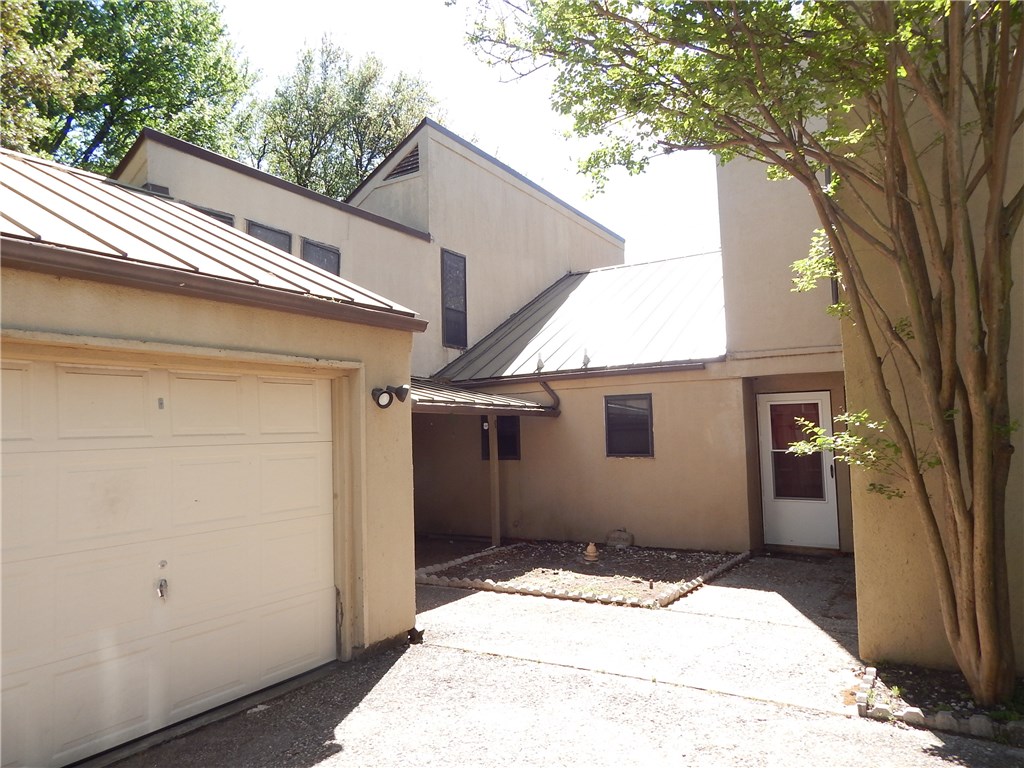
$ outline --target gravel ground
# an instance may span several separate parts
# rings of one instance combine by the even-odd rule
[[[844,599],[853,567],[757,558],[665,610],[650,611],[437,587],[418,588],[424,644],[336,667],[322,679],[250,710],[117,763],[120,768],[289,766],[742,766],[975,766],[985,768],[1024,766],[1024,752],[992,743],[856,718],[842,694],[860,663],[851,654],[856,632]]]

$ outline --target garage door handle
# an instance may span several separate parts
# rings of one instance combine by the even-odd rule
[[[157,585],[156,591],[159,598],[164,599],[167,595],[168,583],[166,579],[160,579]]]

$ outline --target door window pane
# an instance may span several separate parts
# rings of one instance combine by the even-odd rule
[[[823,458],[821,454],[798,456],[787,452],[789,445],[802,440],[806,437],[796,419],[804,419],[816,425],[820,424],[818,403],[782,403],[770,405],[772,452],[772,467],[774,482],[775,498],[788,499],[824,500],[824,479]]]

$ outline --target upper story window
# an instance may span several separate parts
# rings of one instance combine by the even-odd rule
[[[498,415],[496,419],[498,454],[499,460],[520,460],[520,417],[512,415]],[[487,416],[481,416],[481,459],[490,460],[490,447],[488,421]]]
[[[467,329],[466,257],[447,250],[442,250],[442,342],[444,346],[463,349],[467,347],[468,334]]]
[[[335,275],[340,275],[340,250],[336,247],[303,238],[301,256],[303,260]]]
[[[286,252],[291,253],[292,247],[292,235],[288,232],[271,227],[249,220],[247,223],[247,233],[252,236],[268,244],[278,248]]]
[[[232,214],[225,212],[190,203],[186,203],[189,207],[206,215],[230,227],[234,227],[235,218]]]
[[[636,395],[618,395],[605,397],[606,447],[608,457],[653,457],[653,433],[652,400],[651,394],[638,394]]]

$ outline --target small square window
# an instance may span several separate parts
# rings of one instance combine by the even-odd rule
[[[340,250],[335,247],[303,238],[301,256],[303,260],[335,275],[340,275]]]
[[[230,227],[234,227],[234,216],[229,213],[185,202],[184,203],[193,209],[202,213]]]
[[[607,457],[653,457],[653,435],[652,398],[650,394],[605,396],[606,445]]]
[[[292,244],[292,235],[288,232],[270,227],[250,220],[247,223],[247,233],[251,236],[280,249],[291,254]]]
[[[504,416],[496,416],[498,455],[499,460],[520,460],[520,420],[518,416]],[[490,460],[490,448],[487,416],[481,416],[481,456],[483,460]]]

